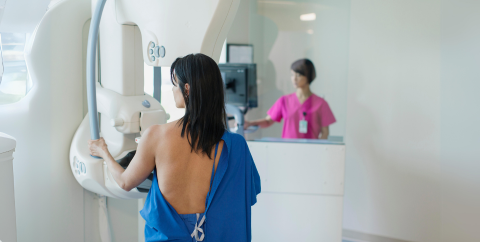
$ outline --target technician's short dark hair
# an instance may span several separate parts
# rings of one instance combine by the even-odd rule
[[[311,60],[304,58],[306,59],[300,59],[292,63],[291,67],[291,71],[292,70],[297,73],[306,77],[309,83],[310,84],[316,77],[316,73],[315,68]]]

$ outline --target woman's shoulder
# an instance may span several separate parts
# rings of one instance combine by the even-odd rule
[[[327,102],[324,98],[317,95],[313,93],[312,94],[312,98],[315,102],[320,103],[327,103]]]
[[[234,149],[242,148],[243,150],[247,145],[247,143],[245,139],[242,135],[228,131],[225,131],[225,132],[222,138],[225,142],[227,145],[227,147],[233,150]]]
[[[283,103],[287,102],[292,99],[297,97],[295,95],[295,93],[291,93],[293,94],[289,94],[283,95],[278,98],[276,102],[279,103]]]
[[[281,96],[281,98],[286,99],[298,98],[296,96],[296,95],[295,91],[294,93],[292,93]]]
[[[171,123],[160,124],[156,124],[149,127],[146,132],[153,134],[157,135],[155,136],[162,135],[167,132],[171,132],[178,128],[176,124],[176,122],[169,122]]]
[[[142,136],[142,140],[144,138],[152,142],[159,143],[159,144],[166,141],[167,142],[171,142],[176,136],[180,136],[181,131],[181,127],[180,127],[175,123],[177,122],[169,122],[171,123],[153,125],[148,128]]]
[[[226,141],[229,140],[232,142],[246,142],[245,138],[242,135],[226,130],[222,138],[223,139]]]

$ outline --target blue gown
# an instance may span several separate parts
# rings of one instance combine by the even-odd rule
[[[245,140],[242,136],[226,131],[222,137],[224,145],[210,191],[206,200],[205,220],[201,228],[204,233],[203,242],[218,242],[222,241],[237,242],[251,241],[251,206],[256,203],[256,196],[261,190],[259,175]],[[192,236],[192,227],[189,223],[197,219],[195,214],[187,215],[179,215],[171,205],[164,198],[159,188],[155,169],[152,183],[144,207],[140,213],[146,221],[145,232],[145,242],[165,241],[188,242],[196,241]]]

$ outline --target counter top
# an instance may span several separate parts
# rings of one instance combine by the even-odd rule
[[[292,143],[299,143],[314,144],[318,144],[339,145],[346,145],[343,141],[343,137],[336,136],[334,137],[327,139],[329,140],[313,139],[287,139],[277,138],[267,137],[259,139],[251,140],[248,141],[261,142],[271,142]]]
[[[6,152],[13,150],[16,146],[16,140],[12,137],[6,134],[2,133],[0,133],[0,154]]]

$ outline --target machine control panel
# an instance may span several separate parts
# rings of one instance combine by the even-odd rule
[[[75,174],[78,175],[86,174],[87,170],[86,172],[86,167],[85,163],[78,160],[77,157],[74,157],[74,164],[75,170]]]
[[[144,100],[142,103],[143,106],[147,108],[151,108],[149,107],[151,106],[149,101],[148,100]]]
[[[157,57],[158,58],[164,58],[166,53],[165,47],[163,46],[156,45],[152,40],[149,44],[148,55],[149,53],[150,59],[151,61],[155,61]]]

